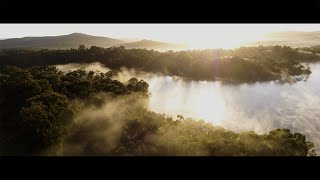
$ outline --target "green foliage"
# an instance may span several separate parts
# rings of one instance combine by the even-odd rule
[[[138,81],[139,80],[135,78],[131,78],[128,82],[126,86],[126,88],[130,91],[137,92],[141,92],[148,93],[148,86],[149,86],[147,82],[146,84],[146,82],[142,80]]]
[[[320,45],[316,45],[318,46],[314,46],[308,47],[300,48],[298,49],[306,52],[309,53],[309,57],[319,57],[320,55]],[[309,58],[310,61],[315,61],[319,58]]]
[[[187,79],[200,80],[221,80],[229,82],[250,82],[276,80],[292,81],[292,76],[307,76],[311,73],[310,69],[300,64],[300,62],[319,61],[320,57],[314,54],[303,53],[297,50],[287,46],[255,47],[243,47],[232,50],[217,49],[185,51],[173,52],[174,51],[160,52],[143,49],[126,49],[122,47],[103,48],[94,46],[90,48],[86,48],[81,44],[78,49],[60,50],[39,50],[41,51],[18,49],[3,49],[0,53],[0,65],[16,65],[20,66],[49,65],[73,63],[82,63],[99,62],[114,70],[118,70],[122,67],[131,68],[148,72],[159,73],[172,76],[179,76]]]
[[[259,135],[252,131],[238,133],[206,123],[202,120],[198,121],[188,118],[184,120],[174,120],[169,117],[151,112],[145,111],[140,111],[140,113],[129,116],[124,125],[122,130],[122,134],[118,146],[110,153],[120,155],[161,155],[184,156],[300,156],[315,155],[312,143],[307,141],[304,135],[297,133],[292,133],[287,129],[277,129],[265,134]]]
[[[84,100],[95,105],[100,104],[92,97],[96,94],[101,92],[110,93],[114,96],[129,94],[133,92],[139,92],[144,96],[148,96],[148,84],[143,81],[139,81],[133,84],[130,84],[130,88],[118,81],[110,79],[114,74],[113,72],[107,72],[108,76],[102,73],[96,73],[79,70],[64,74],[55,67],[50,67],[38,66],[25,69],[12,66],[5,66],[0,69],[0,124],[1,122],[0,130],[4,132],[0,136],[11,140],[1,145],[4,153],[13,153],[21,148],[25,151],[18,153],[36,154],[45,149],[62,143],[64,138],[68,133],[70,127],[76,110],[73,106],[72,101],[76,99]],[[16,148],[19,143],[22,147]]]
[[[99,108],[103,105],[104,101],[110,101],[117,98],[125,98],[134,94],[135,99],[148,98],[148,83],[134,78],[124,84],[111,78],[117,75],[116,70],[105,73],[97,73],[80,70],[69,72],[65,74],[54,67],[38,66],[24,69],[12,66],[0,67],[0,151],[1,155],[35,155],[44,154],[63,155],[67,151],[63,149],[71,143],[76,146],[84,142],[88,142],[83,152],[87,155],[101,154],[106,155],[165,155],[208,156],[248,156],[265,155],[298,156],[315,155],[313,142],[306,141],[305,136],[299,133],[292,133],[287,129],[278,129],[259,135],[253,132],[244,132],[238,133],[224,129],[202,121],[197,121],[178,115],[176,120],[163,114],[159,114],[148,111],[146,107],[137,105],[107,106],[114,109],[111,117],[104,117],[90,123],[77,125],[74,118],[88,106]],[[106,135],[97,133],[109,128],[112,130],[111,124],[115,124],[116,133]],[[106,93],[110,95],[109,99],[102,98],[101,93]],[[86,102],[85,107],[74,102]],[[238,57],[234,62],[243,62]],[[114,139],[110,142],[108,138]],[[124,49],[117,49],[123,52]],[[97,98],[99,94],[101,98]]]
[[[35,136],[40,139],[41,143],[44,147],[54,145],[62,142],[64,136],[66,135],[73,116],[73,111],[69,105],[68,99],[63,95],[53,92],[46,92],[28,99],[26,105],[21,108],[20,115],[22,122],[22,126],[25,132],[30,134],[28,136],[32,137]]]

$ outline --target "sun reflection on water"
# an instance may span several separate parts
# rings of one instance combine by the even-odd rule
[[[211,122],[214,124],[219,124],[225,119],[226,115],[226,103],[223,97],[220,86],[222,85],[218,82],[214,83],[208,83],[204,81],[197,82],[195,81],[188,82],[181,80],[175,80],[169,77],[163,78],[158,78],[154,78],[149,80],[150,87],[150,91],[154,93],[163,92],[162,94],[157,94],[157,97],[150,98],[150,108],[158,112],[161,112],[175,116],[178,115],[177,112],[185,117],[189,117],[197,119],[203,119]]]

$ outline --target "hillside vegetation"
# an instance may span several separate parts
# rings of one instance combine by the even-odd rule
[[[220,80],[227,82],[251,82],[277,80],[288,82],[293,82],[307,79],[311,72],[308,66],[303,65],[302,62],[312,62],[320,60],[320,56],[306,53],[302,53],[295,49],[285,46],[261,47],[243,47],[233,50],[216,49],[206,50],[182,51],[173,52],[175,51],[160,52],[152,50],[140,49],[126,49],[122,47],[103,48],[95,46],[88,48],[82,45],[78,49],[60,50],[42,50],[4,49],[0,51],[0,65],[32,66],[35,65],[50,65],[74,63],[84,63],[99,62],[112,69],[117,70],[123,67],[136,69],[136,70],[173,76],[179,76],[186,79],[199,80],[207,80],[211,81]]]
[[[0,155],[170,155],[205,156],[254,156],[259,155],[300,156],[315,155],[312,142],[307,141],[303,134],[291,132],[287,129],[278,129],[259,135],[254,132],[242,132],[238,133],[224,129],[203,121],[186,118],[179,116],[175,118],[149,111],[146,105],[149,97],[148,83],[134,78],[125,83],[112,79],[118,74],[112,70],[106,73],[88,72],[81,70],[64,73],[54,67],[42,66],[34,66],[27,68],[21,68],[13,66],[1,66],[0,71]]]

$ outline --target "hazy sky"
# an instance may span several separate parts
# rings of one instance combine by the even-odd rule
[[[226,47],[233,46],[245,41],[253,40],[263,34],[272,32],[285,31],[320,31],[320,24],[0,24],[0,38],[8,38],[32,36],[48,36],[63,35],[77,32],[92,35],[103,36],[115,38],[128,38],[149,39],[168,42],[184,43],[193,46],[202,46],[204,47],[209,46],[213,47],[219,44],[220,47]]]

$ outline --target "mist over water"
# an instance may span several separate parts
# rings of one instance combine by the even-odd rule
[[[299,132],[305,134],[308,139],[314,142],[318,154],[320,151],[320,63],[310,65],[312,73],[306,82],[303,81],[292,84],[282,84],[275,82],[270,82],[247,84],[232,85],[219,82],[201,81],[186,81],[180,78],[159,75],[147,73],[138,73],[133,70],[122,69],[117,79],[123,82],[127,81],[132,77],[145,80],[149,85],[149,91],[152,93],[149,101],[149,109],[159,113],[163,113],[174,116],[180,115],[197,119],[202,119],[215,125],[219,125],[227,129],[237,131],[252,130],[258,133],[263,133],[278,128],[287,128],[295,132]],[[98,63],[80,65],[79,64],[57,65],[58,68],[64,71],[73,70],[83,68],[86,70],[97,70],[105,73],[110,70]]]

